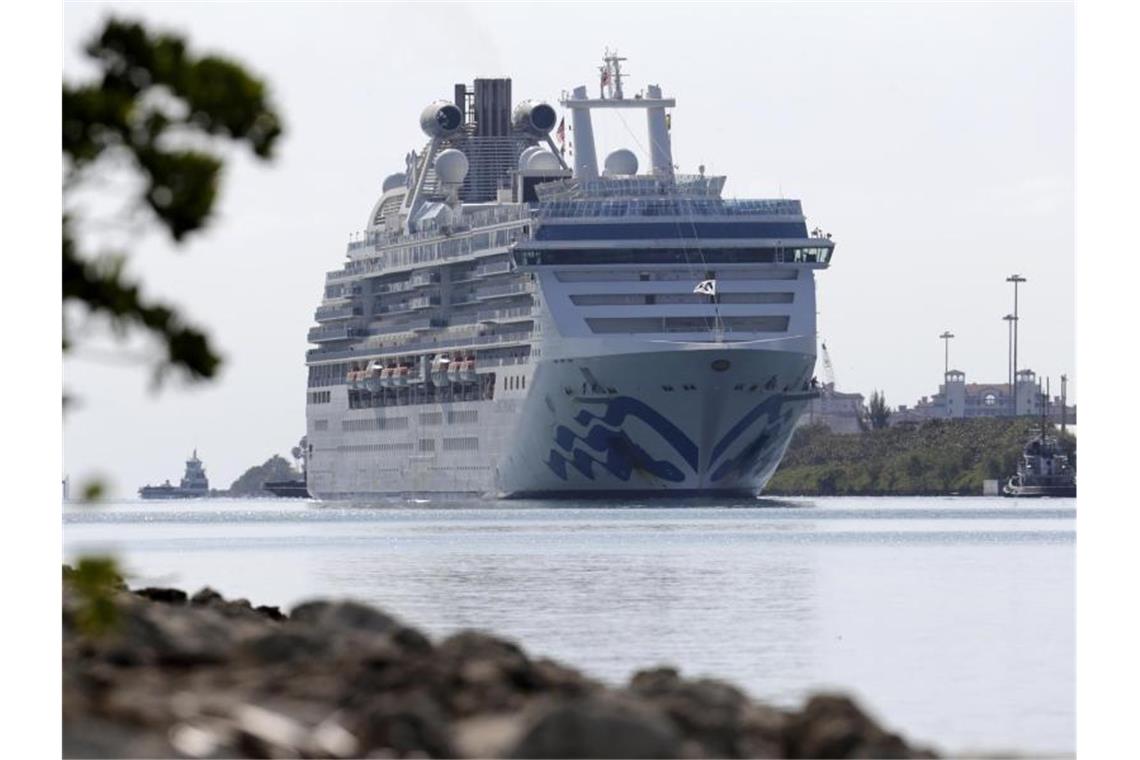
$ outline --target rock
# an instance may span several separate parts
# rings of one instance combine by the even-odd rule
[[[70,583],[63,588],[62,702],[66,756],[319,757],[841,757],[932,757],[877,725],[848,698],[832,695],[814,697],[798,712],[785,712],[754,701],[732,684],[712,679],[685,679],[674,667],[637,672],[625,689],[609,688],[558,662],[532,658],[516,643],[481,632],[464,631],[437,643],[383,611],[349,601],[313,601],[295,607],[287,618],[275,607],[253,607],[246,599],[228,600],[207,587],[188,599],[176,589],[110,590],[103,601],[114,614],[112,627],[98,632],[77,622],[89,601]]]
[[[219,615],[211,610],[196,610],[186,607],[176,607],[165,605],[120,606],[121,620],[113,637],[109,642],[111,658],[125,664],[142,664],[156,662],[163,665],[183,667],[223,663],[229,660],[233,650],[235,630]]]
[[[514,714],[495,714],[465,719],[458,722],[453,729],[455,745],[459,755],[469,758],[492,758],[505,756],[519,740],[525,727],[521,716]]]
[[[312,633],[293,630],[272,630],[262,635],[251,638],[244,642],[242,646],[243,651],[258,662],[266,663],[295,662],[315,657],[326,652],[329,648],[326,640]]]
[[[277,606],[268,606],[262,605],[254,608],[255,612],[268,618],[275,621],[284,621],[286,617]]]
[[[364,604],[350,601],[312,601],[294,607],[289,616],[289,620],[294,623],[303,623],[334,632],[341,632],[347,630],[378,633],[383,633],[393,629],[400,625],[395,618]]]
[[[430,757],[452,757],[456,754],[452,746],[447,716],[440,704],[427,692],[420,690],[408,693],[384,693],[376,695],[360,709],[356,711],[357,717],[349,729],[359,740],[363,747],[391,751],[396,757],[405,757],[414,754]]]
[[[133,591],[137,595],[158,602],[173,604],[185,604],[188,598],[186,592],[178,589],[168,588],[160,588],[149,587]]]
[[[626,699],[591,696],[579,699],[558,701],[538,711],[528,723],[520,738],[506,754],[512,758],[671,758],[679,756],[681,737],[672,723],[659,712]]]
[[[629,691],[656,706],[668,716],[703,756],[719,758],[754,757],[767,751],[769,758],[780,754],[779,722],[760,720],[756,714],[750,714],[747,729],[743,722],[750,704],[748,698],[739,688],[715,679],[684,680],[673,667],[639,671],[630,680]]]
[[[219,602],[225,602],[224,598],[220,593],[209,587],[204,587],[194,594],[190,599],[191,604],[197,606],[207,606]]]
[[[791,716],[786,726],[784,747],[786,756],[792,758],[906,758],[915,756],[898,735],[886,732],[876,724],[849,698],[834,693],[812,696],[802,710]]]

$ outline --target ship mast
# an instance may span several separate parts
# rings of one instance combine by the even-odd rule
[[[621,62],[628,59],[624,57],[619,57],[616,50],[611,52],[607,46],[603,57],[604,65],[599,67],[600,75],[600,98],[605,99],[611,99],[622,100],[623,98]]]

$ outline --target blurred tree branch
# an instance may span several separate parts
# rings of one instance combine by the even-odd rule
[[[257,158],[268,161],[282,132],[281,120],[268,97],[266,85],[236,62],[217,56],[198,57],[189,52],[183,37],[152,33],[138,23],[111,19],[86,47],[86,53],[101,72],[93,82],[63,85],[62,146],[65,170],[63,188],[65,202],[85,182],[97,183],[102,172],[126,156],[126,165],[141,178],[140,189],[128,208],[145,210],[177,243],[209,223],[224,164],[216,150],[223,144],[245,145]],[[124,276],[125,253],[96,257],[82,250],[77,229],[79,220],[73,211],[62,218],[62,292],[64,304],[82,304],[91,315],[107,316],[120,337],[133,328],[156,337],[167,349],[155,368],[156,381],[173,368],[196,380],[213,377],[221,362],[206,334],[186,322],[173,306],[145,299],[138,284]],[[69,349],[69,333],[65,310],[63,350]]]

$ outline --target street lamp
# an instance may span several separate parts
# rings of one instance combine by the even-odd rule
[[[948,354],[949,340],[955,337],[954,335],[947,330],[938,337],[944,340],[945,348],[945,356],[944,379],[948,372],[949,365],[948,362]]]
[[[1006,282],[1011,282],[1014,286],[1013,338],[1013,358],[1012,362],[1013,386],[1012,390],[1013,412],[1014,416],[1018,415],[1017,398],[1017,362],[1018,340],[1018,284],[1028,281],[1018,274],[1014,274],[1006,278]]]
[[[1008,323],[1008,349],[1007,358],[1008,390],[1007,398],[1012,400],[1014,376],[1013,375],[1013,347],[1014,325],[1017,319],[1013,314],[1007,314],[1002,319]],[[1016,417],[1016,406],[1014,403],[1011,415]]]

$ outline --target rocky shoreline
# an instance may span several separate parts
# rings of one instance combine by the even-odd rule
[[[332,757],[534,757],[704,758],[723,757],[915,758],[936,756],[878,725],[846,696],[815,694],[799,710],[781,710],[753,700],[731,684],[713,679],[687,679],[666,667],[640,671],[623,688],[604,685],[563,664],[529,655],[514,643],[482,632],[464,631],[436,642],[381,610],[351,601],[311,601],[288,611],[227,599],[207,588],[193,594],[166,588],[128,589],[119,578],[96,587],[65,566],[63,600],[63,752],[65,757]]]

